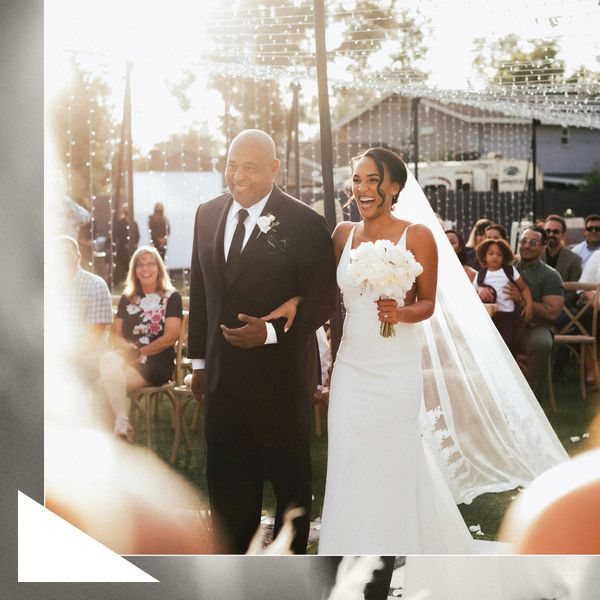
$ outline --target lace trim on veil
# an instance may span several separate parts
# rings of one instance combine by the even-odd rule
[[[423,352],[424,400],[421,423],[424,437],[444,475],[456,501],[468,503],[483,493],[504,491],[526,485],[535,477],[568,457],[525,379],[464,272],[426,197],[411,173],[401,194],[394,214],[411,222],[426,224],[431,230],[437,243],[439,259],[436,307],[433,317],[420,325]]]

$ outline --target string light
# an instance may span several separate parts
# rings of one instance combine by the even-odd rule
[[[88,205],[91,217],[90,222],[90,254],[88,264],[90,271],[95,272],[94,258],[94,246],[95,220],[95,200],[93,180],[94,176],[94,170],[93,165],[95,153],[94,151],[95,147],[94,143],[95,133],[92,124],[92,120],[94,113],[92,94],[90,89],[88,80],[85,85],[88,99],[88,115],[86,120],[87,124],[88,138],[88,154],[86,164],[88,168],[88,176],[89,180],[88,187]]]
[[[538,118],[545,124],[600,129],[600,79],[595,73],[582,73],[575,83],[565,80],[563,60],[553,54],[565,41],[577,38],[577,31],[569,29],[569,12],[581,8],[585,3],[576,0],[563,5],[562,13],[554,10],[560,3],[555,0],[529,1],[528,7],[537,6],[547,15],[540,17],[539,56],[534,60],[499,61],[496,66],[504,75],[480,89],[445,89],[429,84],[416,67],[397,72],[367,68],[360,71],[329,69],[333,106],[337,98],[360,97],[362,92],[377,95],[379,101],[366,110],[359,110],[355,118],[333,127],[335,167],[347,166],[352,156],[367,145],[387,143],[414,158],[410,102],[413,97],[421,97],[420,160],[429,162],[455,158],[449,154],[459,152],[481,154],[497,150],[506,157],[529,158],[531,119]],[[213,48],[189,61],[189,71],[232,80],[233,86],[222,86],[224,103],[223,130],[228,142],[241,126],[266,127],[288,139],[286,115],[291,106],[291,95],[284,92],[292,81],[311,87],[316,80],[312,2],[303,1],[274,7],[217,8],[207,11],[207,27],[219,32]],[[390,17],[382,13],[383,9],[359,8],[351,1],[328,7],[328,23],[339,24],[345,19],[340,40],[329,47],[328,60],[333,64],[344,59],[363,62],[384,43],[396,41],[411,30],[408,25],[386,29]],[[458,201],[457,196],[431,195],[439,210],[457,221],[457,227],[466,227],[480,214],[477,205]],[[529,195],[513,195],[497,208],[488,196],[482,201],[485,212],[504,222],[532,209]],[[73,85],[69,79],[67,172],[69,193],[73,195],[73,153],[83,151],[73,146],[72,127]],[[439,6],[436,1],[422,0],[417,24],[420,33],[426,36],[440,35],[441,29],[427,24],[427,16]],[[185,197],[189,191],[188,164],[182,135],[180,139],[180,169]],[[159,148],[162,161],[163,200],[168,203],[166,177],[169,164],[164,141]],[[307,128],[301,127],[300,136],[315,166],[318,139],[308,140]],[[311,165],[309,200],[316,200],[315,190],[322,183]],[[490,54],[499,48],[497,41],[489,40],[481,46],[482,52]],[[597,44],[582,39],[579,44],[590,54],[598,53]],[[93,170],[95,137],[90,129],[89,168]],[[305,102],[303,108],[309,120],[317,121],[313,107]],[[201,140],[196,131],[198,151],[196,169],[200,170]],[[111,63],[122,58],[103,55],[106,62]],[[93,108],[90,104],[88,127],[92,125]],[[155,57],[140,57],[139,61],[152,61]],[[184,269],[184,286],[188,280]],[[147,155],[147,171],[151,160]]]

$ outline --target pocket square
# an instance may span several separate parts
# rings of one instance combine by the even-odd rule
[[[271,234],[267,235],[267,242],[269,246],[269,254],[284,254],[288,252],[290,245],[288,238],[278,238]]]

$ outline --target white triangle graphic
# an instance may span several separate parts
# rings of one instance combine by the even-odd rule
[[[18,582],[157,582],[157,580],[108,548],[47,509],[18,490]]]

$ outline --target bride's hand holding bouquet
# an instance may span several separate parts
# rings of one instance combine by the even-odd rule
[[[394,325],[400,321],[400,309],[404,304],[404,300],[408,292],[413,286],[417,277],[423,272],[423,267],[415,258],[412,252],[393,243],[389,240],[381,239],[374,242],[364,242],[350,252],[350,262],[348,266],[348,273],[353,283],[361,288],[362,293],[372,297],[377,304],[379,321],[381,321],[380,334],[384,337],[390,337],[395,335]]]

